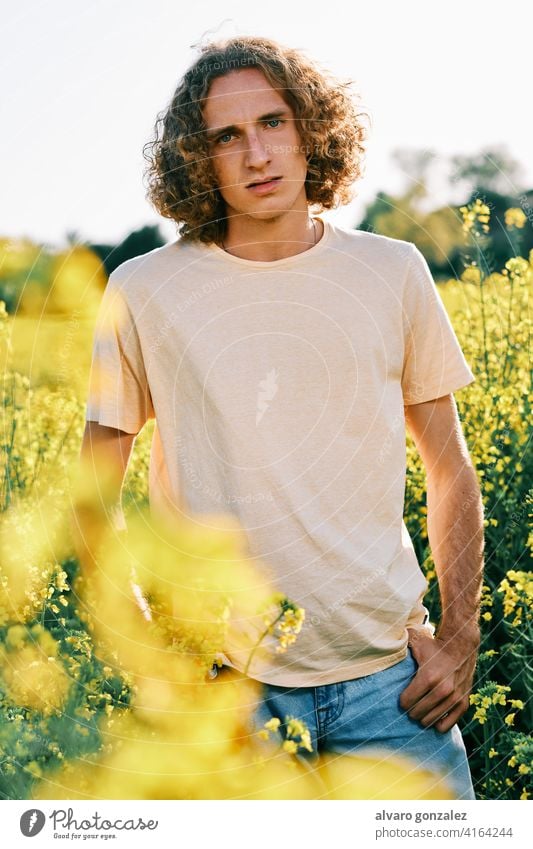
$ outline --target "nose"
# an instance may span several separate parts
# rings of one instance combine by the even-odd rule
[[[270,160],[270,156],[268,151],[256,132],[254,131],[247,136],[246,148],[245,165],[252,168],[263,169]]]

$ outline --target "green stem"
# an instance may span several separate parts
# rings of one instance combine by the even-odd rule
[[[487,341],[485,309],[484,292],[484,283],[483,274],[480,268],[480,299],[482,319],[483,341],[483,347],[485,370],[487,385],[489,380],[489,362]]]
[[[509,341],[511,337],[511,328],[512,306],[514,285],[514,281],[511,275],[510,282],[510,289],[509,302],[508,315],[506,345],[504,362],[502,376],[502,382],[505,383],[505,379],[506,375],[507,365],[509,358],[509,350],[510,348]]]
[[[2,509],[3,513],[7,510],[11,502],[11,457],[13,450],[17,422],[13,413],[10,442],[7,448],[7,458],[5,468],[5,477],[4,481],[5,485],[5,492],[3,498]],[[12,384],[12,409],[15,410],[15,399],[14,384],[15,378],[13,375]]]
[[[265,637],[269,632],[277,623],[284,615],[284,610],[281,611],[274,621],[268,625],[261,635],[259,639],[253,648],[250,654],[247,662],[244,669],[244,675],[247,675],[251,662],[259,646]]]
[[[492,733],[489,733],[490,720],[491,719],[487,718],[487,722],[483,726],[483,748],[486,784],[488,784],[488,780],[491,767],[490,760],[488,754],[490,748],[492,744]]]
[[[482,254],[480,245],[481,235],[474,232],[467,238],[467,242],[470,242],[475,252],[476,260],[476,265],[479,270],[480,278],[479,286],[480,296],[480,303],[482,319],[483,345],[483,354],[485,369],[485,388],[488,389],[489,377],[489,360],[487,342],[486,315],[483,282],[484,284],[484,272],[482,262]],[[463,255],[465,264],[471,261],[471,256],[467,251]],[[491,404],[495,403],[491,398]]]
[[[531,684],[531,669],[527,660],[526,659],[525,670],[525,688],[527,695],[527,701],[528,727],[530,730],[533,726],[533,698]],[[526,637],[528,652],[528,656],[531,657],[531,643],[533,636],[533,624],[526,619],[528,623],[527,628],[528,633]],[[527,611],[524,611],[524,615],[527,616]]]

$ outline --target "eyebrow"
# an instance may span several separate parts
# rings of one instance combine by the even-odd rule
[[[210,141],[219,136],[229,132],[234,132],[238,130],[237,125],[230,125],[223,127],[215,128],[206,132],[207,141]],[[260,116],[256,119],[256,123],[260,123],[280,117],[289,117],[289,113],[287,109],[278,109],[280,110],[273,111]]]

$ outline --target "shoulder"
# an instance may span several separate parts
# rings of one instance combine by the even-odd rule
[[[152,293],[161,285],[172,279],[177,279],[180,273],[205,254],[206,249],[204,245],[185,241],[179,239],[156,248],[144,254],[133,257],[122,263],[113,270],[108,279],[108,286],[115,289],[120,289],[123,295],[127,298],[145,294],[147,286]]]
[[[367,231],[340,226],[330,222],[334,245],[339,250],[353,256],[371,268],[388,269],[395,272],[407,268],[417,250],[416,246],[412,242]]]

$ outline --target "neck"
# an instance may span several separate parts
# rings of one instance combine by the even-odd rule
[[[305,210],[290,210],[268,220],[263,220],[244,215],[228,213],[228,223],[227,232],[221,245],[224,250],[240,258],[267,262],[285,258],[306,251],[315,245],[322,237],[323,225],[320,219],[310,219],[307,204]]]

